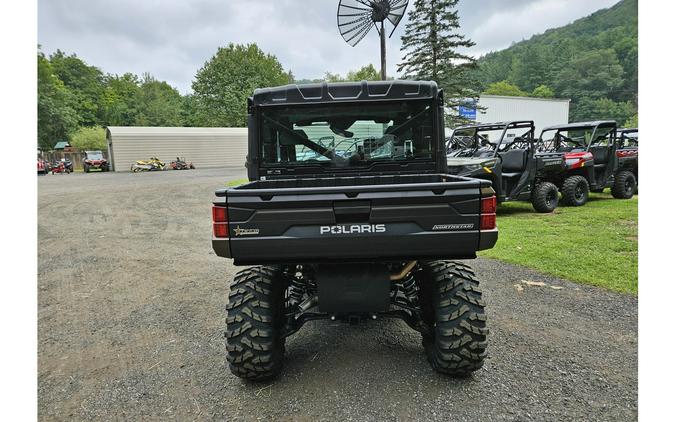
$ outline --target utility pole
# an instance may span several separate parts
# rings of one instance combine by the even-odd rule
[[[387,79],[386,74],[386,39],[384,27],[384,22],[382,20],[380,30],[380,37],[381,59],[381,70],[380,72],[382,81]]]

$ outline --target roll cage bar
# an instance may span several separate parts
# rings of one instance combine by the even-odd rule
[[[637,145],[638,139],[638,128],[621,128],[617,130],[617,142],[619,150],[625,146],[626,140],[634,141]],[[633,134],[636,136],[629,136]]]
[[[537,151],[557,151],[560,147],[561,141],[565,141],[576,144],[583,145],[584,151],[588,151],[591,145],[599,138],[598,130],[607,128],[611,130],[606,134],[609,135],[608,140],[609,144],[616,142],[617,134],[617,125],[616,121],[610,120],[602,121],[580,122],[547,127],[542,130],[538,139],[537,146]],[[578,142],[573,138],[561,134],[561,132],[568,132],[578,130],[582,130],[586,131],[592,129],[592,133],[587,143],[584,136],[582,142]],[[556,132],[552,139],[548,142],[544,142],[544,134],[552,131]]]
[[[502,150],[500,149],[506,137],[508,130],[513,129],[529,129],[521,137],[524,142],[528,142],[531,147],[535,140],[534,133],[535,129],[533,121],[511,121],[509,122],[485,123],[459,126],[453,130],[446,145],[446,151],[450,153],[450,147],[455,136],[471,137],[473,141],[472,156],[482,146],[484,142],[495,146],[492,153],[492,157],[496,156],[498,152],[503,152],[508,150],[514,143],[510,144]],[[494,144],[479,134],[482,132],[495,131],[502,130],[498,143]],[[469,132],[467,135],[460,135],[458,134]],[[466,147],[461,149],[467,149]]]

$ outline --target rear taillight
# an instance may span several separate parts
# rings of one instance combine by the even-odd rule
[[[492,196],[490,197],[482,198],[481,201],[481,214],[485,214],[496,213],[496,209],[497,205],[496,196]]]
[[[496,213],[497,201],[495,195],[490,197],[482,198],[481,201],[480,230],[493,230],[496,226]]]
[[[220,238],[224,238],[229,237],[229,232],[228,219],[227,208],[214,205],[212,209],[213,223],[213,232],[215,237]]]

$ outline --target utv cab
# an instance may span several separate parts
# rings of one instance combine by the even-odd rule
[[[605,188],[613,186],[618,163],[616,154],[617,148],[616,136],[617,132],[617,125],[615,121],[606,121],[581,122],[548,127],[542,130],[537,149],[537,156],[543,156],[553,154],[562,154],[564,161],[564,169],[553,181],[561,190],[563,203],[573,206],[582,206],[588,201],[589,191],[600,192]]]
[[[457,175],[489,180],[496,192],[498,203],[517,200],[531,202],[537,212],[551,212],[556,208],[558,201],[558,191],[555,185],[546,181],[546,175],[551,167],[559,169],[562,163],[561,157],[556,160],[535,157],[536,139],[534,135],[535,128],[533,121],[514,121],[510,122],[467,125],[456,128],[447,144],[448,173]]]

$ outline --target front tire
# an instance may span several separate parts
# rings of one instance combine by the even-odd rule
[[[554,211],[558,204],[558,189],[553,183],[547,182],[543,182],[537,185],[532,195],[532,205],[537,212],[544,213],[550,213]]]
[[[455,377],[465,377],[482,367],[486,351],[488,330],[486,326],[486,315],[481,291],[472,269],[466,265],[451,261],[432,261],[423,264],[421,269],[422,277],[420,288],[424,319],[431,329],[431,335],[423,335],[423,345],[429,362],[435,371]]]
[[[282,335],[284,308],[284,296],[285,288],[279,268],[266,266],[258,266],[245,269],[236,274],[230,289],[226,323],[227,355],[230,371],[238,377],[249,380],[260,381],[272,378],[278,375],[281,370],[285,348],[285,339]]]
[[[632,172],[628,171],[621,171],[616,175],[614,183],[611,189],[612,197],[619,199],[630,199],[634,194],[636,190],[636,185],[637,185],[635,177]]]
[[[562,189],[562,197],[564,204],[572,206],[583,206],[588,201],[589,195],[589,185],[587,180],[582,176],[576,175],[568,178],[564,181]]]

